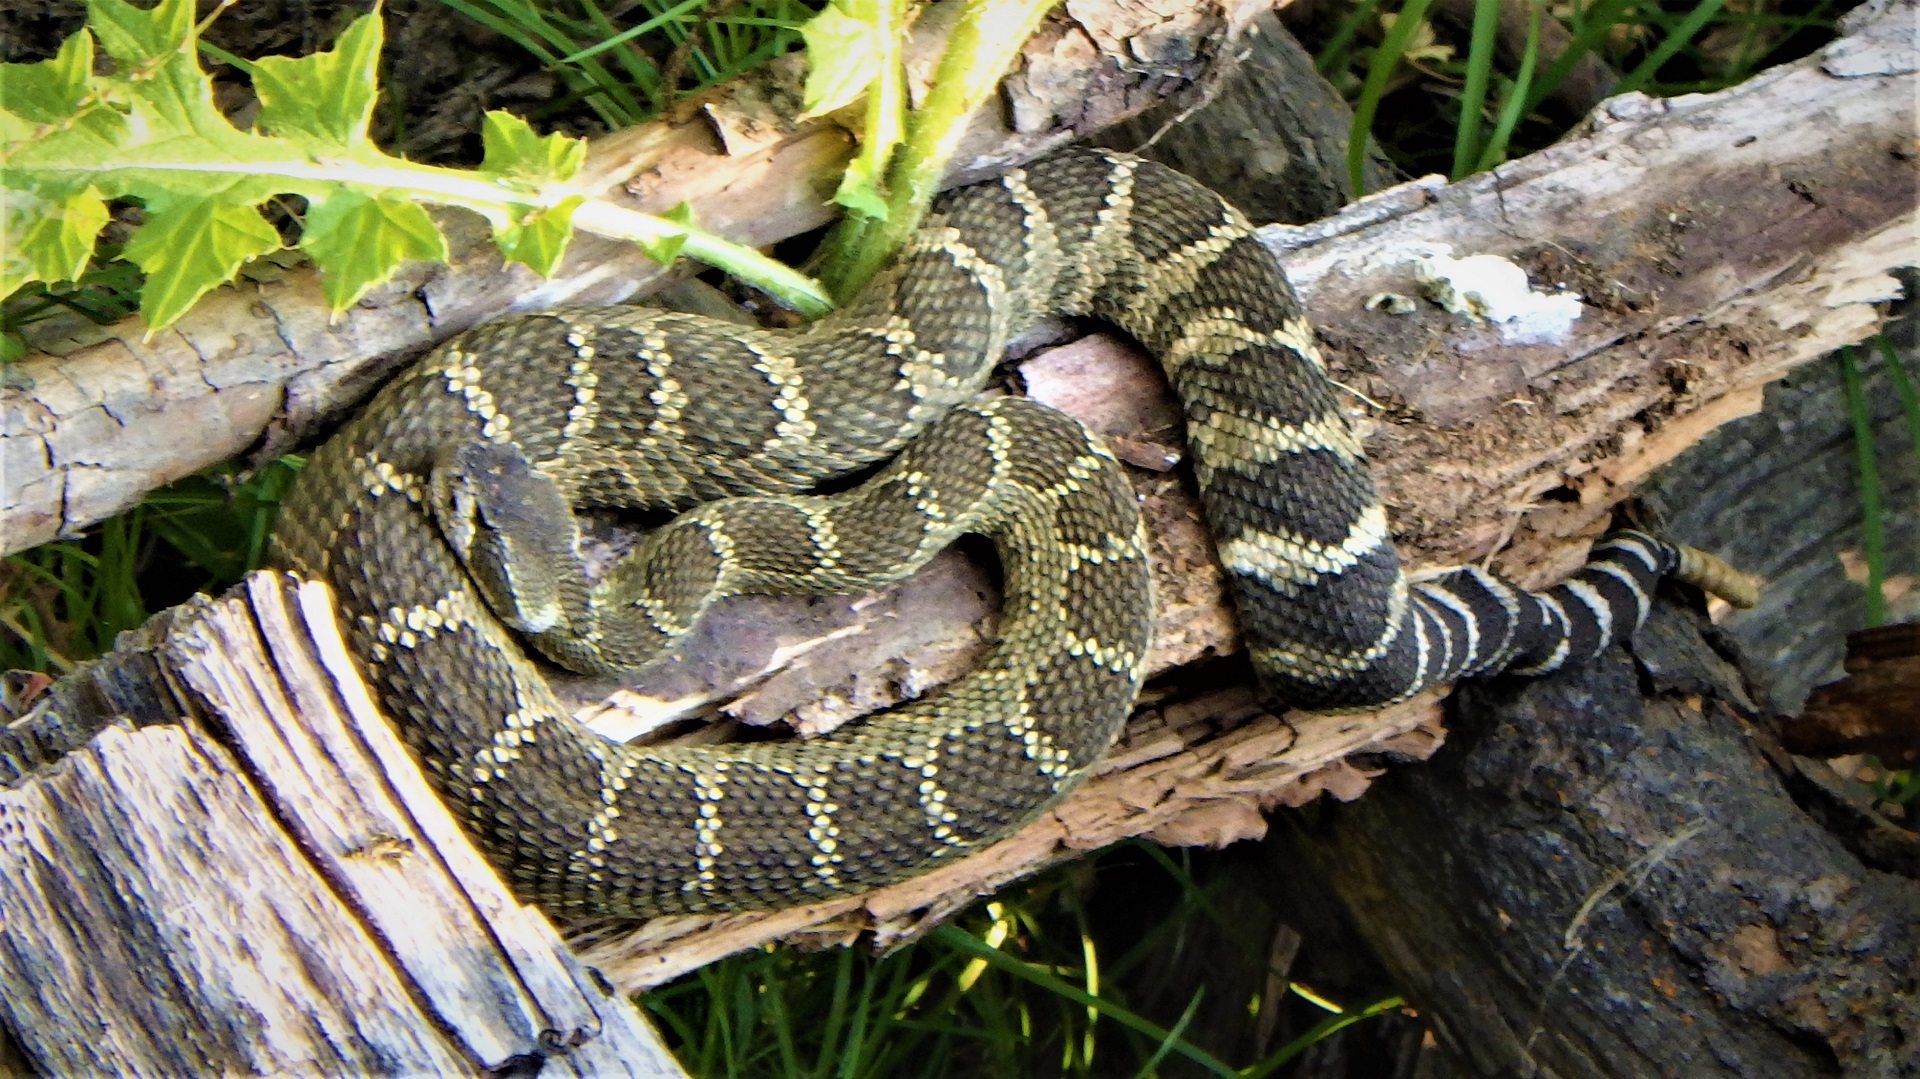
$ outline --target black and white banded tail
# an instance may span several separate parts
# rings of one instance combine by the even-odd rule
[[[1673,576],[1740,605],[1753,604],[1753,583],[1716,556],[1636,531],[1621,531],[1596,544],[1588,564],[1559,584],[1537,592],[1523,589],[1495,573],[1471,566],[1403,586],[1404,601],[1394,603],[1394,621],[1371,666],[1339,681],[1316,681],[1311,670],[1275,663],[1270,655],[1258,664],[1270,690],[1291,703],[1320,708],[1361,707],[1401,699],[1430,686],[1485,674],[1540,675],[1592,659],[1631,636],[1647,618],[1654,590],[1662,577]]]
[[[1307,708],[1358,708],[1389,703],[1457,678],[1508,670],[1538,674],[1596,654],[1638,627],[1659,576],[1695,572],[1710,590],[1730,589],[1741,577],[1719,560],[1630,531],[1598,547],[1594,563],[1557,587],[1533,594],[1476,568],[1410,583],[1396,557],[1387,516],[1357,438],[1341,409],[1313,331],[1277,260],[1245,217],[1211,191],[1169,168],[1119,155],[1072,150],[1048,162],[1063,175],[1101,171],[1078,185],[1019,171],[950,202],[949,219],[995,217],[997,201],[1016,205],[1028,239],[1008,276],[1033,309],[1091,315],[1125,328],[1158,358],[1184,411],[1186,433],[1200,494],[1253,661],[1272,697]],[[1012,206],[996,212],[1011,228]],[[1074,251],[1071,261],[1043,256]]]

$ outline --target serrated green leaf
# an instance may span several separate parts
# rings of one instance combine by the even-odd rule
[[[211,81],[200,67],[196,53],[188,49],[152,62],[146,77],[132,80],[127,86],[132,121],[141,128],[140,139],[152,145],[170,138],[183,138],[221,148],[223,153],[243,153],[249,136],[233,127],[213,102]]]
[[[297,58],[265,57],[253,62],[250,74],[261,103],[257,126],[279,136],[305,135],[344,147],[363,143],[377,94],[377,63],[383,40],[383,23],[377,12],[359,17],[339,36],[333,49]]]
[[[855,101],[879,75],[879,65],[887,52],[881,31],[879,5],[869,0],[856,0],[845,7],[833,2],[801,27],[809,65],[803,96],[803,117],[832,112]]]
[[[389,279],[404,260],[444,261],[448,256],[444,238],[426,211],[415,203],[393,198],[372,198],[350,189],[341,189],[310,208],[304,216],[304,230],[299,246],[308,253],[323,275],[322,288],[331,309],[339,312],[359,300],[369,289]]]
[[[683,226],[690,227],[694,225],[694,216],[691,204],[684,200],[667,210],[657,215],[661,219]]]
[[[43,126],[4,110],[0,108],[0,162],[4,162],[11,156],[10,152],[13,146],[33,138]]]
[[[7,82],[0,103],[0,189],[17,212],[6,220],[0,282],[9,286],[73,275],[104,217],[102,199],[132,198],[144,202],[148,214],[124,253],[148,275],[142,312],[154,328],[170,322],[249,259],[279,248],[279,237],[257,208],[275,195],[302,195],[309,205],[302,243],[325,275],[323,287],[335,308],[350,304],[407,258],[445,258],[445,243],[418,204],[456,205],[486,217],[507,257],[550,274],[563,255],[581,197],[564,185],[584,163],[585,140],[537,135],[525,122],[504,113],[489,114],[483,128],[485,163],[475,171],[426,166],[382,153],[364,135],[374,100],[381,27],[375,15],[355,20],[330,51],[300,59],[246,61],[263,101],[257,130],[237,130],[214,106],[211,81],[200,65],[192,0],[163,0],[146,12],[123,0],[88,0],[91,34],[79,33],[45,64],[0,67]],[[743,270],[796,303],[819,298],[811,283],[753,253],[693,230],[636,223],[613,207],[595,204],[589,227],[621,237],[648,236],[655,257],[672,259],[684,244],[715,265]],[[92,74],[96,46],[114,60],[109,74]]]
[[[95,238],[109,219],[108,209],[98,193],[90,188],[51,198],[29,191],[7,191],[5,198],[4,250],[0,252],[0,298],[32,280],[52,282],[79,278],[92,252]]]
[[[163,0],[150,11],[143,11],[122,0],[88,0],[88,25],[101,45],[120,67],[122,76],[154,59],[183,51],[193,31],[193,5],[191,0]]]
[[[853,212],[884,222],[889,211],[885,197],[871,176],[868,163],[869,159],[863,155],[849,162],[834,197],[834,202]]]
[[[91,91],[90,80],[94,53],[92,35],[82,32],[69,35],[52,59],[32,64],[0,64],[0,88],[5,91],[0,104],[9,112],[37,124],[63,123],[75,115]]]
[[[281,247],[279,234],[250,203],[255,200],[215,190],[196,197],[175,197],[158,206],[149,203],[146,222],[132,235],[123,255],[141,267],[147,278],[142,294],[141,312],[150,327],[157,328],[173,322],[206,292],[230,279],[243,262]]]
[[[496,242],[508,260],[521,262],[542,276],[550,275],[563,255],[571,234],[571,220],[574,210],[585,200],[576,194],[551,207],[529,213],[517,220],[495,230]]]
[[[577,172],[584,159],[585,141],[560,135],[540,136],[520,117],[501,110],[485,113],[482,126],[483,156],[481,171],[501,178],[521,181],[532,187],[569,179]]]

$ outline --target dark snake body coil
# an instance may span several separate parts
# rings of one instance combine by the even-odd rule
[[[1169,169],[1125,156],[1075,149],[944,198],[907,250],[851,307],[795,332],[762,331],[638,308],[570,309],[501,319],[450,340],[392,383],[315,455],[286,499],[275,542],[279,563],[333,585],[364,671],[444,795],[522,894],[562,913],[650,914],[791,905],[893,881],[1007,835],[1072,786],[1113,742],[1134,701],[1153,623],[1144,542],[1132,490],[1099,441],[1061,414],[1020,399],[973,403],[1012,332],[1051,312],[1092,315],[1123,327],[1160,359],[1182,403],[1201,492],[1256,665],[1276,697],[1310,707],[1388,702],[1450,678],[1514,667],[1542,671],[1596,653],[1640,623],[1653,582],[1684,554],[1643,534],[1624,533],[1567,583],[1534,595],[1476,569],[1409,586],[1358,444],[1339,411],[1299,305],[1248,221],[1208,190]],[[628,748],[593,735],[566,715],[508,628],[574,667],[625,670],[672,642],[719,595],[861,590],[897,579],[968,531],[994,539],[1008,579],[999,639],[979,668],[935,693],[814,740],[685,748]],[[571,506],[692,509],[589,589],[574,556]],[[892,461],[860,488],[827,498],[792,494],[892,456]]]

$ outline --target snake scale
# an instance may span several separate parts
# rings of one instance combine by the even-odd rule
[[[1695,573],[1694,552],[1625,532],[1565,584],[1533,594],[1471,567],[1414,585],[1401,573],[1360,445],[1340,413],[1300,306],[1247,219],[1210,191],[1168,168],[1117,154],[1073,149],[945,197],[908,247],[850,307],[795,331],[757,330],[641,308],[566,309],[502,318],[452,339],[405,372],[315,453],[285,500],[274,543],[278,563],[334,587],[358,661],[442,793],[521,895],[564,914],[648,914],[786,906],[894,881],[1005,836],[1071,787],[1113,742],[1135,699],[1153,624],[1144,536],[1132,489],[1101,443],[1064,415],[1016,397],[975,402],[1010,335],[1043,314],[1085,314],[1120,326],[1159,358],[1183,407],[1199,488],[1258,672],[1274,698],[1321,709],[1388,702],[1449,679],[1501,670],[1541,672],[1596,653],[1637,626],[1659,575]],[[562,709],[512,631],[557,660],[587,670],[625,670],[670,645],[716,597],[747,592],[847,593],[899,579],[963,532],[991,537],[1003,562],[1007,592],[997,640],[978,668],[932,694],[814,740],[634,749],[587,732]],[[589,586],[575,554],[575,506],[688,510]],[[871,479],[840,495],[795,494],[891,458]]]

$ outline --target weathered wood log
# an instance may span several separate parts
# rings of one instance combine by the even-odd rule
[[[1833,363],[1821,361],[1796,371],[1791,386],[1769,385],[1767,412],[1723,427],[1663,471],[1650,507],[1669,536],[1720,552],[1771,579],[1761,607],[1725,619],[1732,636],[1755,645],[1752,663],[1786,675],[1749,691],[1799,706],[1809,677],[1837,663],[1838,641],[1861,615],[1854,441]],[[1293,954],[1281,945],[1306,933],[1305,976],[1318,989],[1352,1002],[1388,983],[1365,940],[1343,927],[1337,912],[1357,904],[1368,936],[1390,929],[1378,950],[1402,957],[1393,974],[1403,976],[1409,953],[1454,964],[1454,982],[1487,985],[1517,964],[1500,939],[1483,948],[1461,947],[1456,918],[1438,917],[1422,903],[1474,901],[1420,891],[1403,904],[1363,869],[1322,877],[1289,843],[1288,828],[1279,828],[1265,841],[1189,863],[1213,910],[1232,910],[1225,930],[1203,920],[1183,933],[1179,963],[1140,971],[1114,990],[1132,1006],[1166,1024],[1187,1019],[1186,1035],[1227,1060],[1256,1059],[1289,1037],[1281,987],[1253,984],[1235,996],[1235,974],[1220,974],[1271,939],[1277,952],[1269,967],[1286,974]],[[1861,783],[1849,784],[1819,762],[1774,754],[1775,781],[1767,812],[1826,830],[1873,868],[1916,878],[1916,834],[1875,811]],[[1889,611],[1915,611],[1914,575],[1920,568],[1920,469],[1894,388],[1874,357],[1861,357],[1869,409],[1879,434]],[[1326,857],[1439,844],[1453,864],[1476,866],[1497,791],[1482,788],[1474,820],[1410,813],[1371,815],[1328,806],[1323,812],[1341,821],[1339,852],[1327,841]],[[1404,984],[1421,1018],[1443,1032],[1444,1049],[1401,1046],[1397,1068],[1442,1074],[1514,1074],[1513,1060],[1437,1065],[1426,1057],[1462,1046],[1510,1044],[1509,1017],[1430,986],[1444,976],[1423,968]],[[1741,1031],[1755,1043],[1798,1036],[1767,1016],[1768,1008],[1814,985],[1849,982],[1848,956],[1830,951],[1813,959],[1797,954],[1791,975],[1750,987],[1740,1000],[1691,997],[1699,1027]],[[1688,1060],[1702,1042],[1681,1035],[1647,1040],[1639,1058],[1619,1057],[1613,1074],[1694,1074]],[[1812,1024],[1812,1042],[1833,1034],[1832,1054],[1849,1074],[1878,1075],[1886,1060],[1847,1043],[1851,1034],[1830,1015]],[[1380,1052],[1385,1034],[1363,1023],[1323,1043],[1328,1070],[1302,1064],[1302,1074],[1354,1075],[1338,1065],[1352,1050]],[[1633,982],[1639,953],[1591,946],[1578,957],[1593,981]],[[1659,813],[1666,792],[1615,784],[1606,794],[1616,816]],[[1742,745],[1723,740],[1689,749],[1701,769],[1722,774],[1749,767]],[[1770,722],[1766,707],[1741,714],[1761,742],[1774,734],[1790,745],[1805,733],[1806,716]],[[1523,788],[1509,788],[1508,827],[1524,831],[1538,814]],[[1747,923],[1694,926],[1702,938],[1737,942],[1756,928]],[[1558,1013],[1541,1024],[1542,1037],[1563,1037],[1573,1021]],[[1555,917],[1517,901],[1502,907],[1521,921]],[[1865,984],[1872,984],[1886,958],[1877,951],[1866,957]],[[1798,1074],[1803,1057],[1787,1055],[1775,1064],[1778,1074]],[[1257,144],[1262,136],[1236,128],[1212,136]],[[1890,329],[1894,340],[1912,340],[1911,315]],[[1578,695],[1585,676],[1568,671],[1560,686]],[[1742,756],[1721,769],[1711,754],[1730,748]],[[1208,996],[1188,1015],[1193,988],[1204,982]],[[1599,1013],[1576,1022],[1606,1024],[1619,1018]],[[1879,876],[1877,895],[1900,884]],[[1699,881],[1700,889],[1728,888],[1723,881]],[[1793,804],[1778,797],[1781,782],[1792,792]],[[1578,1000],[1567,1000],[1555,1011],[1578,1010]],[[1910,371],[1917,353],[1902,345]],[[1819,862],[1796,870],[1817,875]],[[1567,1074],[1543,1064],[1540,1074]],[[1205,145],[1204,129],[1188,141]]]
[[[162,614],[123,641],[119,651],[58,688],[50,704],[82,724],[115,712],[121,717],[22,782],[0,785],[0,1023],[40,1074],[503,1074],[545,1063],[543,1074],[673,1076],[683,1074],[630,1001],[576,959],[541,913],[516,901],[473,847],[373,704],[337,636],[331,599],[321,588],[262,573],[227,598],[196,601]]]
[[[1910,5],[1862,21],[1828,52],[1720,94],[1665,103],[1630,98],[1591,134],[1458,185],[1416,184],[1388,191],[1310,229],[1272,229],[1323,339],[1336,344],[1336,377],[1367,394],[1351,403],[1392,510],[1402,550],[1424,564],[1460,563],[1508,546],[1495,563],[1534,583],[1564,572],[1631,485],[1717,423],[1754,408],[1765,380],[1872,329],[1881,315],[1868,301],[1896,292],[1886,270],[1912,257],[1915,159],[1905,149],[1913,121]],[[890,598],[825,627],[795,615],[784,638],[777,607],[754,605],[746,634],[714,627],[744,658],[731,672],[705,664],[700,674],[719,686],[760,685],[738,713],[764,721],[813,691],[834,697],[839,715],[882,706],[963,666],[988,610],[991,581],[944,562],[926,592]],[[1446,236],[1466,253],[1582,252],[1585,277],[1608,291],[1561,348],[1499,341],[1499,330],[1430,314],[1401,317],[1364,310],[1362,300],[1378,291],[1412,291],[1405,250]],[[1079,816],[1101,781],[1010,842],[1030,870],[1064,856],[1061,846],[1090,846],[1163,827],[1173,798],[1206,815],[1216,841],[1259,834],[1261,805],[1289,799],[1294,778],[1327,762],[1276,747],[1272,785],[1259,795],[1237,786],[1235,740],[1210,734],[1149,767],[1167,777],[1152,814]],[[1152,665],[1159,669],[1234,650],[1232,625],[1196,510],[1173,481],[1143,482],[1162,608]],[[909,929],[895,892],[882,890],[864,912],[839,903],[770,920],[663,921],[619,947],[605,930],[594,932],[593,960],[645,985],[755,938],[828,917],[844,936],[869,925],[885,940]],[[978,892],[1018,875],[992,851],[928,879],[951,892],[940,909],[963,903],[962,866],[979,865]],[[1854,187],[1828,211],[1810,205],[1778,177],[1802,171],[1824,185],[1877,174],[1892,182]],[[624,702],[641,711],[685,708],[698,688],[675,680]],[[1151,410],[1120,408],[1084,419],[1140,440],[1156,423]],[[765,657],[831,638],[800,667],[767,676]],[[1377,721],[1383,744],[1425,722],[1400,713]],[[883,662],[885,678],[833,669],[841,657]],[[1728,152],[1738,143],[1784,154],[1765,166]],[[1682,236],[1671,233],[1673,211],[1648,208],[1686,206],[1693,222]],[[1795,219],[1808,234],[1790,241],[1771,225]],[[1521,515],[1557,487],[1570,499]],[[1671,245],[1647,247],[1647,229],[1666,230]],[[1104,402],[1127,395],[1102,386],[1090,395]],[[876,642],[875,626],[907,629]],[[1201,780],[1228,765],[1227,783]],[[1289,714],[1275,731],[1310,721]]]
[[[1783,729],[1783,742],[1790,751],[1811,756],[1834,757],[1871,752],[1890,768],[1910,769],[1920,765],[1920,622],[1866,628],[1847,637],[1846,678],[1815,688],[1803,713]]]
[[[1755,609],[1731,613],[1722,623],[1766,672],[1763,705],[1786,716],[1801,712],[1813,687],[1841,678],[1846,634],[1866,627],[1863,505],[1855,420],[1849,411],[1838,362],[1808,364],[1767,388],[1765,410],[1714,431],[1683,459],[1684,466],[1653,477],[1642,497],[1678,541],[1709,547],[1770,581]],[[1920,619],[1920,461],[1890,366],[1875,350],[1854,350],[1879,484],[1879,514],[1884,540],[1884,599],[1889,622]],[[1905,272],[1909,298],[1896,305],[1886,334],[1910,380],[1920,376],[1920,333],[1913,291],[1920,274]]]

